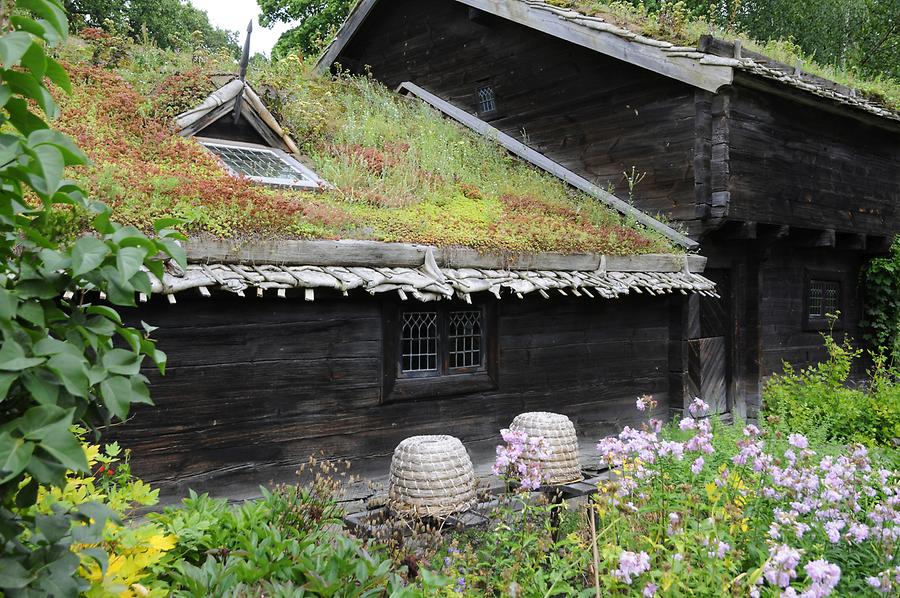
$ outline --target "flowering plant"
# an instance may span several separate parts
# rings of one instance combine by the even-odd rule
[[[818,598],[837,593],[844,595],[892,594],[900,591],[900,581],[895,554],[900,532],[900,480],[898,472],[879,467],[862,445],[815,447],[805,435],[763,431],[754,425],[726,427],[714,419],[703,418],[710,407],[697,398],[689,406],[689,416],[663,429],[648,423],[640,430],[626,428],[617,436],[598,443],[602,464],[611,468],[610,478],[601,484],[593,506],[598,517],[599,579],[607,593],[679,595],[683,593]]]
[[[549,458],[552,450],[547,444],[544,438],[539,436],[530,436],[523,431],[504,429],[500,433],[506,445],[498,445],[496,450],[497,456],[492,470],[494,474],[502,477],[508,482],[515,482],[521,490],[536,490],[547,480],[541,463]]]

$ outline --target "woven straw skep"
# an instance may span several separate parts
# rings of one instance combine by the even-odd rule
[[[530,412],[517,415],[510,426],[511,430],[524,432],[530,437],[543,437],[550,453],[547,459],[540,459],[540,465],[548,484],[563,484],[579,481],[583,479],[578,458],[578,444],[576,432],[573,424],[567,416],[548,412]]]
[[[402,441],[395,449],[391,463],[387,505],[398,514],[418,516],[445,516],[467,510],[475,504],[475,478],[472,462],[460,440],[448,435],[412,436]]]

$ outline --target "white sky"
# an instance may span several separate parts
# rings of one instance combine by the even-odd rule
[[[200,9],[206,11],[212,24],[217,27],[228,30],[239,32],[239,44],[242,48],[245,38],[247,25],[252,17],[254,23],[251,38],[251,55],[260,52],[268,56],[281,33],[291,27],[291,24],[278,23],[271,29],[262,28],[258,22],[259,8],[255,0],[190,0],[191,4]]]

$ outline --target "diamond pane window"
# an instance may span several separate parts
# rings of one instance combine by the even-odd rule
[[[840,308],[839,303],[840,283],[836,281],[832,281],[812,279],[809,281],[808,300],[808,318],[824,318],[826,315],[836,313]]]
[[[417,372],[436,371],[438,367],[438,318],[436,312],[404,312],[402,319],[401,350],[401,368],[403,372]]]
[[[450,312],[448,325],[449,353],[449,368],[478,367],[481,363],[481,344],[482,340],[481,319],[481,311],[456,311]]]
[[[313,172],[281,150],[259,146],[241,145],[204,140],[200,142],[221,160],[234,176],[244,176],[259,182],[273,185],[308,188],[319,188],[324,182]]]
[[[477,99],[478,113],[482,115],[488,114],[496,112],[497,108],[495,92],[491,86],[483,86],[478,89],[476,96]]]

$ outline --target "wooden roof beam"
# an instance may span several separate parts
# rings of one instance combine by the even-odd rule
[[[791,240],[792,244],[798,247],[836,247],[836,233],[834,229],[816,230],[792,229],[791,234]]]
[[[836,248],[847,250],[865,250],[867,245],[867,235],[862,233],[837,233],[836,240]]]

